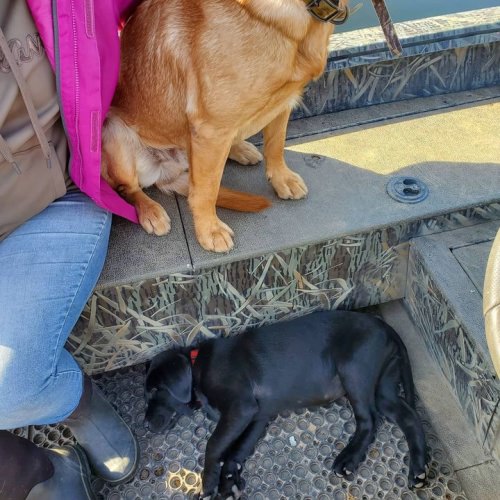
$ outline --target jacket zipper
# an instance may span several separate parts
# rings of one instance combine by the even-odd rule
[[[52,12],[54,36],[54,58],[56,78],[56,90],[59,100],[60,115],[66,136],[69,141],[69,137],[67,123],[62,106],[61,77],[59,36],[57,0],[52,0]],[[80,92],[79,81],[79,75],[77,61],[77,42],[75,20],[73,0],[71,0],[72,27],[73,41],[73,52],[75,71],[75,132],[77,140],[76,145],[77,152],[73,152],[73,148],[69,148],[68,172],[70,169],[72,154],[79,154],[81,165],[81,156],[79,152],[78,129],[79,103]],[[79,185],[82,185],[82,169],[80,168],[78,173],[79,177]]]

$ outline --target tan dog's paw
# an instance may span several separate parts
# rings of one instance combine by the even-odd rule
[[[201,228],[196,230],[197,238],[200,244],[204,249],[215,252],[226,252],[232,249],[234,245],[232,237],[234,233],[230,227],[217,218],[208,224],[204,221],[200,221]]]
[[[279,197],[283,199],[300,199],[305,197],[308,193],[308,189],[301,176],[288,169],[283,172],[273,172],[272,176],[268,177],[268,178]]]
[[[260,151],[251,143],[246,141],[242,141],[235,144],[230,148],[229,158],[243,165],[254,165],[258,163],[264,159]]]
[[[167,235],[171,228],[171,221],[166,211],[162,206],[155,202],[145,204],[141,204],[141,208],[137,207],[138,216],[140,224],[148,234],[154,234],[158,236]]]

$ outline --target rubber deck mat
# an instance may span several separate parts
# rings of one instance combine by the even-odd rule
[[[243,474],[246,484],[242,498],[256,500],[331,500],[353,500],[384,499],[390,500],[433,499],[462,500],[466,498],[443,447],[428,421],[422,407],[417,407],[426,433],[429,457],[428,486],[414,493],[407,488],[408,450],[405,438],[398,427],[384,421],[379,427],[375,440],[369,449],[366,459],[359,467],[352,483],[337,477],[332,471],[333,459],[349,440],[355,428],[355,422],[349,403],[344,399],[326,408],[282,414],[270,423],[265,436],[258,442],[255,452],[245,463]],[[143,386],[145,369],[143,364],[133,367],[95,377],[97,383],[138,437],[141,449],[141,461],[134,480],[125,485],[111,486],[96,478],[92,484],[99,499],[114,500],[160,499],[179,500],[191,498],[200,488],[204,451],[207,440],[215,426],[200,410],[191,417],[182,417],[171,432],[165,435],[154,434],[146,430],[143,425],[145,407]],[[24,435],[40,446],[62,445],[74,441],[69,429],[60,425],[34,426],[15,430],[16,434]]]

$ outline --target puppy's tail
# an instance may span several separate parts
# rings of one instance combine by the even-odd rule
[[[219,192],[216,204],[219,207],[242,212],[259,212],[270,207],[272,203],[269,199],[258,195],[232,190],[221,186]]]

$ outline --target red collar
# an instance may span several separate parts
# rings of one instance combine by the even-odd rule
[[[195,362],[199,352],[199,349],[192,349],[190,352],[190,357],[191,363],[193,366]]]

